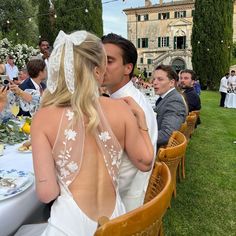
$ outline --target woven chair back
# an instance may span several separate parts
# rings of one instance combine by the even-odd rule
[[[142,206],[136,209],[114,219],[108,221],[104,223],[104,218],[102,219],[103,221],[100,226],[97,230],[94,235],[97,236],[133,236],[142,235],[155,236],[159,235],[160,230],[162,225],[162,218],[165,214],[166,210],[170,204],[171,197],[172,195],[171,176],[170,172],[167,166],[163,163],[155,163],[155,173],[157,170],[159,178],[163,180],[162,187],[157,195],[153,197],[153,199],[149,201]]]

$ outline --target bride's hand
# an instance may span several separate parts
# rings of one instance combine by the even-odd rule
[[[139,117],[140,116],[144,115],[144,113],[142,109],[135,101],[132,97],[125,97],[121,98],[121,99],[128,104],[130,108],[134,115]]]

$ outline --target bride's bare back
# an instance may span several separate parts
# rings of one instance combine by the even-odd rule
[[[143,148],[143,140],[138,132],[136,119],[123,101],[115,101],[105,98],[100,98],[101,110],[106,117],[108,124],[107,130],[100,131],[97,136],[91,133],[84,133],[84,142],[77,141],[71,146],[75,152],[72,156],[76,156],[76,158],[69,163],[73,168],[74,172],[63,180],[63,177],[66,173],[62,164],[63,158],[58,158],[59,154],[64,150],[62,137],[66,129],[67,135],[69,128],[60,120],[66,109],[52,106],[41,109],[34,122],[34,130],[36,130],[36,126],[40,124],[45,124],[38,132],[43,133],[45,140],[37,141],[33,141],[33,151],[35,166],[35,170],[37,181],[46,180],[48,184],[46,189],[44,184],[37,184],[37,189],[38,195],[42,194],[42,201],[48,202],[44,198],[47,191],[49,200],[56,198],[59,193],[59,188],[55,177],[53,171],[46,172],[42,170],[42,163],[37,170],[37,157],[44,155],[44,161],[49,161],[43,165],[53,165],[50,154],[53,147],[53,157],[56,163],[59,175],[64,183],[66,183],[75,201],[82,211],[90,218],[96,221],[99,217],[104,215],[110,217],[114,211],[116,200],[116,185],[118,174],[118,170],[120,162],[121,153],[118,154],[124,147],[131,160],[137,168],[146,171],[150,169],[151,157],[147,160],[142,160],[147,156]],[[74,135],[72,135],[68,142],[69,144],[65,150],[69,150]],[[73,127],[78,136],[82,135],[79,128]],[[74,160],[77,160],[78,168],[74,165]],[[106,147],[106,141],[109,142],[109,148]],[[66,113],[63,117],[69,117]],[[77,155],[81,155],[78,160]],[[41,150],[44,145],[44,151]],[[109,126],[112,127],[109,131]],[[58,139],[58,132],[60,133]],[[115,168],[113,169],[113,163]],[[47,169],[50,170],[48,166]]]

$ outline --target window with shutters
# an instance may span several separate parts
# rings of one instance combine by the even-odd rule
[[[152,64],[152,59],[147,59],[147,63],[148,65]]]
[[[161,20],[169,19],[170,17],[170,13],[169,12],[166,12],[162,13],[158,13],[158,19]]]
[[[137,15],[137,21],[148,21],[149,19],[149,15],[147,14],[143,15]]]
[[[143,64],[143,58],[141,56],[140,60],[140,64]]]
[[[164,47],[169,47],[169,37],[158,37],[158,46],[159,48]]]
[[[148,48],[148,38],[138,38],[138,48]]]
[[[182,18],[186,17],[186,11],[176,11],[175,14],[175,18]]]

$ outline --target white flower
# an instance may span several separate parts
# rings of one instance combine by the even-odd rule
[[[61,172],[61,176],[65,178],[66,177],[70,174],[70,172],[64,168],[61,168],[60,171]]]
[[[68,121],[72,120],[74,115],[74,112],[73,112],[69,110],[67,110],[66,116],[68,117]]]
[[[68,169],[72,172],[75,172],[78,168],[78,166],[76,162],[72,161],[67,165]]]
[[[74,130],[70,129],[68,130],[67,128],[64,133],[66,137],[66,138],[68,141],[71,140],[75,141],[75,138],[77,134]]]
[[[105,142],[110,139],[112,138],[110,137],[108,131],[104,131],[106,132],[101,132],[99,136],[100,140],[103,140],[101,141]]]

